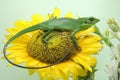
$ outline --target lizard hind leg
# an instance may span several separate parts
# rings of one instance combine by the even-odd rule
[[[43,34],[42,39],[43,43],[48,44],[48,42],[45,38],[52,32],[52,29],[50,29],[45,33]]]

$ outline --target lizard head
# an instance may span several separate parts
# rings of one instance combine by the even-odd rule
[[[94,26],[97,22],[101,21],[100,20],[94,17],[82,17],[84,18],[79,18],[78,20],[80,25],[81,24],[80,28],[81,27],[84,29],[86,29],[92,26],[93,24]]]

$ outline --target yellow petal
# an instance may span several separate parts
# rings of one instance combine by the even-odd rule
[[[101,37],[99,36],[90,36],[92,37],[87,37],[79,39],[78,42],[79,45],[88,45],[92,44],[101,40]]]
[[[58,80],[57,78],[57,74],[55,77],[54,74],[55,69],[53,72],[53,68],[47,68],[46,71],[46,80]]]
[[[45,68],[41,69],[38,69],[38,73],[40,80],[45,80],[45,78],[47,74],[47,69]]]
[[[54,10],[53,14],[55,18],[56,17],[59,18],[60,16],[60,12],[59,8],[56,7]]]
[[[98,48],[93,49],[95,48],[88,48],[86,49],[82,49],[81,54],[88,54],[86,55],[97,54],[99,50]]]
[[[72,61],[71,60],[69,64],[70,68],[70,71],[74,77],[77,77],[78,75],[82,77],[85,76],[86,76],[86,72],[85,71],[78,63]]]
[[[70,12],[64,15],[66,16],[63,17],[73,18],[74,17],[72,13]]]
[[[55,66],[56,70],[57,68],[58,70],[59,71],[54,73],[58,75],[57,76],[62,78],[62,80],[68,80],[70,72],[69,68],[70,69],[71,68],[65,67],[70,65],[68,64],[69,62],[68,63],[66,62],[64,63],[62,65],[62,63]],[[67,65],[65,65],[65,64],[66,64]]]
[[[19,64],[30,61],[31,60],[33,60],[29,57],[23,58],[19,57],[15,57],[14,62],[14,63]]]
[[[75,34],[76,38],[80,38],[79,37],[84,35],[84,36],[91,33],[95,31],[96,30],[92,27],[88,28],[87,30],[79,31],[80,32],[76,33],[76,36]]]
[[[7,28],[6,30],[11,34],[13,35],[17,33],[18,31],[18,29],[16,28]]]
[[[89,65],[95,67],[96,65],[96,58],[88,55],[86,54],[77,54],[77,56],[74,56],[79,58]]]
[[[47,14],[46,16],[46,20],[49,20],[52,14]]]
[[[20,57],[24,58],[30,56],[26,53],[14,52],[11,53],[7,56],[10,58]]]
[[[34,67],[38,66],[39,61],[37,60],[32,59],[32,60],[26,63],[26,66],[34,66]]]
[[[94,48],[102,48],[104,46],[100,43],[96,42],[88,45],[81,45],[82,49],[91,48],[89,47]]]
[[[81,59],[77,57],[76,57],[72,59],[74,60],[74,61],[80,64],[85,68],[89,70],[91,72],[92,72],[92,68],[90,67],[91,66],[86,63]]]
[[[73,80],[77,80],[78,76],[84,77],[85,75],[86,77],[86,71],[78,64],[74,62],[75,63],[71,65],[71,66],[75,65],[74,66],[71,70]]]
[[[25,51],[26,49],[26,47],[16,46],[11,46],[6,49],[8,50],[13,50],[18,51],[16,50],[21,50]],[[21,53],[20,51],[19,53]]]
[[[18,31],[20,31],[33,25],[31,24],[33,23],[26,21],[22,20],[19,20],[13,24],[18,28]]]
[[[18,53],[16,52],[22,53],[26,53],[26,48],[13,47],[12,46],[7,48],[7,52],[11,52],[9,53],[13,52],[15,52]]]
[[[35,14],[33,15],[32,16],[32,21],[33,25],[43,22],[43,17],[39,14]]]
[[[28,43],[30,40],[31,39],[29,35],[25,34],[15,39],[16,41],[17,43],[17,41],[22,42]]]
[[[60,16],[60,12],[59,8],[56,7],[54,10],[55,11],[51,14],[47,14],[46,16],[46,20],[48,20],[55,17],[59,18]]]
[[[6,65],[9,67],[14,66],[11,64]]]
[[[35,69],[28,69],[29,75],[33,75],[36,71]]]

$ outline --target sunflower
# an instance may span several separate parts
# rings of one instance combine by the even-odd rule
[[[34,70],[36,69],[28,69],[29,74],[31,75],[35,73],[36,72],[38,73],[40,80],[58,80],[59,78],[63,80],[68,80],[71,75],[73,79],[74,80],[75,80],[79,77],[78,76],[82,77],[86,76],[88,72],[92,72],[92,68],[96,66],[96,58],[90,55],[97,54],[100,49],[102,48],[102,44],[100,43],[101,39],[102,38],[98,36],[93,34],[95,30],[94,29],[93,27],[83,31],[78,32],[75,36],[81,49],[80,50],[76,49],[76,48],[69,37],[70,37],[71,32],[60,32],[54,31],[48,35],[47,39],[48,41],[48,46],[44,45],[41,41],[41,36],[45,33],[39,30],[25,34],[16,39],[11,43],[12,45],[7,48],[7,52],[10,53],[6,56],[16,64],[20,64],[25,63],[25,66],[30,66],[35,67],[46,66],[50,64],[54,63],[60,59],[66,54],[64,53],[68,53],[67,57],[66,57],[60,62],[50,67],[40,69]],[[9,33],[10,34],[6,35],[6,41],[12,37],[13,35],[22,30],[38,23],[40,23],[44,21],[43,17],[42,16],[38,14],[34,14],[32,17],[32,20],[30,21],[18,20],[14,25],[16,26],[13,28],[7,28],[7,30]],[[57,8],[55,8],[53,13],[46,16],[46,20],[55,16],[58,18],[60,17],[60,10]],[[63,17],[69,17],[73,18],[73,17],[72,13],[68,13]]]

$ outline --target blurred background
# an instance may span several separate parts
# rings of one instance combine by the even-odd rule
[[[5,38],[4,36],[7,32],[6,33],[6,28],[15,26],[14,25],[14,22],[21,19],[24,20],[30,20],[31,15],[34,14],[40,14],[45,17],[48,13],[52,13],[55,7],[57,7],[59,8],[61,12],[61,16],[68,12],[72,12],[75,17],[78,17],[79,14],[81,17],[88,16],[94,16],[100,19],[101,21],[97,24],[101,31],[104,33],[105,29],[108,28],[106,22],[108,18],[113,17],[117,20],[120,25],[120,9],[119,11],[120,5],[120,0],[0,0],[0,48],[1,52],[0,56],[1,57],[3,56],[2,51],[3,47],[3,43],[2,43]],[[1,60],[1,58],[0,58],[0,79],[3,80],[39,80],[37,74],[30,76],[29,75],[26,69],[23,69],[15,67],[9,67],[5,66],[9,63],[5,60]],[[108,76],[106,72],[105,73],[106,68],[106,64],[110,63],[110,53],[111,53],[109,48],[105,46],[103,50],[97,55],[96,56],[98,62],[97,63],[97,67],[96,67],[98,70],[95,75],[95,80],[108,80]]]

